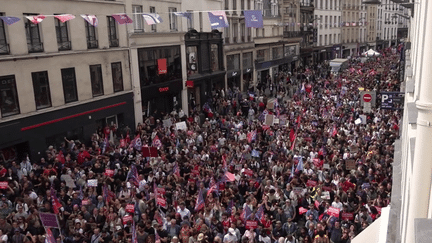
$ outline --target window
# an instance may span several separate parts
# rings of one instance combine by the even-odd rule
[[[190,13],[190,16],[191,17],[187,18],[187,26],[188,30],[193,29],[194,29],[194,20],[193,15],[194,17],[193,10],[187,10],[188,13]]]
[[[134,13],[132,17],[133,21],[134,32],[142,32],[144,31],[144,27],[142,14],[136,14],[139,13],[143,13],[143,7],[139,5],[132,5],[132,9],[133,13]]]
[[[91,81],[92,91],[93,97],[100,96],[104,94],[103,87],[103,83],[101,65],[99,64],[97,65],[90,65],[90,71]]]
[[[233,26],[233,43],[237,43],[238,39],[238,23],[234,23]]]
[[[96,34],[96,28],[92,25],[87,22],[88,21],[84,21],[85,23],[86,36],[87,40],[87,45],[88,49],[93,49],[98,48],[98,42]]]
[[[243,53],[243,69],[253,67],[252,58],[252,52],[247,52],[249,53]]]
[[[225,43],[227,44],[230,43],[230,35],[229,33],[230,27],[225,27],[224,30],[223,34],[224,34]]]
[[[13,115],[19,114],[20,112],[16,84],[15,77],[14,75],[10,75],[8,76],[4,76],[0,77],[0,99],[1,113],[2,117],[7,117]]]
[[[237,54],[233,55],[227,55],[227,70],[236,70],[240,69],[240,54]]]
[[[263,1],[261,0],[256,0],[255,5],[255,9],[258,10],[263,10]]]
[[[270,60],[269,50],[267,49],[263,49],[261,50],[257,50],[256,54],[257,56],[256,60],[259,62],[266,61]]]
[[[138,50],[138,57],[140,77],[141,86],[146,86],[176,80],[180,80],[182,72],[181,68],[180,47],[178,46],[169,46],[171,47],[148,48],[143,48]],[[166,73],[159,74],[159,59],[166,59]]]
[[[201,12],[199,12],[199,18],[200,28],[200,32],[203,32],[203,13]]]
[[[248,10],[245,5],[245,0],[241,0],[240,4],[241,6],[240,5],[241,12],[241,16],[245,15],[244,14],[244,11],[242,10]],[[248,0],[246,1],[251,1],[249,0]]]
[[[5,25],[3,21],[3,20],[0,19],[0,54],[8,54],[9,52],[9,46],[7,42],[6,36]],[[1,16],[2,16],[1,12],[0,15]]]
[[[219,65],[219,45],[217,44],[211,44],[211,69],[212,71],[216,71],[220,70]]]
[[[176,8],[169,8],[169,18],[170,30],[173,31],[177,31],[177,15],[174,14],[174,12],[177,12]]]
[[[233,9],[231,10],[237,10],[237,1],[236,0],[232,0],[233,2]],[[237,11],[235,11],[231,12],[235,15],[237,14]]]
[[[73,102],[78,100],[77,92],[76,79],[75,72],[75,68],[68,68],[64,69],[61,69],[62,80],[63,88],[64,93],[65,103]]]
[[[229,10],[229,1],[227,0],[225,0],[225,10]]]
[[[123,90],[123,86],[122,69],[121,62],[111,63],[112,74],[113,86],[114,92],[124,91]]]
[[[188,71],[188,76],[190,75],[197,74],[198,72],[198,54],[197,50],[198,50],[197,46],[188,46],[186,51]]]
[[[42,23],[37,24],[33,24],[30,20],[26,19],[25,20],[25,26],[27,42],[28,49],[29,53],[38,52],[42,52],[44,51],[43,44],[41,41],[40,31],[39,30],[39,25]],[[30,15],[38,15],[36,14],[27,14]]]
[[[37,110],[53,106],[51,104],[51,102],[50,91],[48,77],[48,73],[47,71],[43,71],[41,72],[33,72],[32,75],[33,86],[35,99],[36,107]]]
[[[274,47],[276,48],[272,48],[272,60],[274,60],[278,59],[283,58],[283,47]]]
[[[151,24],[151,30],[152,32],[156,32],[157,30],[157,24],[153,24],[152,26]],[[150,6],[150,13],[156,13],[155,7],[154,6]]]
[[[241,34],[241,42],[245,42],[245,31],[246,27],[245,29],[245,24],[241,24],[241,28],[240,26],[241,30],[240,28]]]
[[[271,0],[271,16],[279,16],[278,1],[279,0]]]
[[[57,39],[58,49],[60,51],[67,50],[71,50],[71,42],[69,41],[68,26],[68,22],[61,22],[59,19],[55,18],[55,26]]]
[[[108,32],[109,42],[109,46],[112,47],[117,47],[119,46],[119,42],[117,34],[117,31],[116,22],[114,18],[110,16],[108,16],[107,19]]]

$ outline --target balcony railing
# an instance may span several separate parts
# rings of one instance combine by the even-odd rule
[[[279,13],[271,10],[272,9],[264,9],[263,12],[263,17],[268,17],[266,18],[273,17],[279,17]]]
[[[61,42],[58,42],[58,50],[61,51],[67,50],[71,50],[71,42],[69,41],[65,41]]]
[[[96,39],[87,39],[87,45],[88,49],[94,49],[98,48],[98,40]]]
[[[44,43],[28,43],[27,46],[28,44],[28,49],[29,53],[43,52],[44,51],[43,44]]]
[[[110,39],[109,42],[109,46],[112,47],[118,47],[119,45],[119,40],[117,39]]]
[[[6,43],[2,44],[0,44],[0,55],[3,54],[9,54],[9,45]]]
[[[302,35],[303,34],[299,31],[284,31],[283,33],[283,37],[286,38],[292,38],[301,37]]]

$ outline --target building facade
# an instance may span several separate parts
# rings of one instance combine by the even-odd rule
[[[342,57],[355,56],[359,55],[360,51],[361,51],[360,47],[362,36],[364,36],[364,28],[360,24],[361,22],[363,26],[362,17],[362,7],[361,0],[348,0],[342,2]]]
[[[332,0],[328,1],[324,0],[316,1],[314,13],[315,19],[316,20],[317,38],[316,46],[318,50],[318,61],[329,60],[341,57],[341,10],[340,1]]]
[[[316,19],[314,19],[314,0],[300,0],[300,31],[302,38],[300,45],[300,52],[301,64],[304,66],[313,64],[317,62],[318,57],[316,51],[314,54],[314,45],[317,41],[317,30],[314,26]]]
[[[85,142],[98,129],[107,125],[121,129],[134,126],[133,95],[130,71],[128,45],[125,27],[116,23],[111,14],[124,12],[124,2],[76,1],[25,1],[17,0],[1,6],[2,16],[18,16],[21,20],[9,27],[0,19],[0,32],[4,33],[0,46],[0,72],[1,88],[0,148],[3,154],[9,155],[5,160],[22,158],[27,154],[35,159],[44,156],[37,151],[43,151],[50,145],[59,145],[67,139],[76,139]],[[95,13],[99,23],[96,28],[83,19],[79,14]],[[41,23],[34,24],[24,17],[39,14],[47,15]],[[76,18],[63,23],[53,16],[60,14],[74,14]]]
[[[377,23],[378,11],[378,7],[375,5],[368,5],[366,6],[367,14],[367,26],[366,24],[367,32],[367,39],[368,47],[372,49],[376,49],[377,39]]]
[[[399,12],[400,5],[388,0],[384,0],[381,5],[378,5],[377,24],[377,35],[378,39],[377,48],[380,49],[396,45],[397,41],[397,28],[398,16],[395,14]]]

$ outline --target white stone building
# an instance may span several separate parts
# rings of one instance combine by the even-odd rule
[[[317,40],[316,45],[319,49],[319,60],[328,60],[336,58],[341,57],[341,21],[341,10],[340,1],[334,0],[318,0],[315,4],[314,17],[317,30]]]

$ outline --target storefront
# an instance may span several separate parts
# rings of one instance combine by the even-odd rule
[[[90,139],[97,130],[112,124],[117,126],[117,132],[125,131],[126,126],[133,130],[135,120],[134,116],[133,95],[132,91],[124,91],[123,94],[112,97],[94,101],[61,109],[13,120],[2,123],[3,129],[0,129],[0,137],[4,138],[8,137],[8,142],[0,141],[0,152],[4,157],[0,156],[0,160],[23,159],[29,154],[31,161],[38,161],[44,154],[39,151],[45,151],[48,146],[52,145],[56,147],[60,147],[61,143],[65,142],[64,138],[71,140],[78,140],[86,145],[90,143]]]
[[[198,32],[195,30],[191,30],[185,34],[187,70],[188,81],[193,82],[193,87],[188,87],[188,95],[189,109],[194,109],[201,111],[202,106],[218,91],[225,88],[225,69],[223,63],[223,44],[222,33],[216,30],[209,32]],[[236,80],[236,78],[240,79],[241,73],[239,68],[229,74],[234,77],[233,84],[240,85],[240,82]]]
[[[285,45],[284,48],[284,57],[286,58],[290,58],[291,56],[291,61],[288,62],[282,65],[283,66],[279,68],[281,69],[282,67],[282,71],[288,72],[292,72],[297,66],[298,56],[298,46],[296,45]]]
[[[313,48],[301,48],[300,52],[301,62],[303,66],[312,65],[313,65],[314,61],[313,50]],[[317,58],[316,55],[315,58]]]
[[[181,104],[182,76],[180,46],[176,45],[177,46],[164,46],[149,48],[144,48],[138,49],[138,56],[141,90],[142,100],[143,116],[152,115],[156,117],[161,117],[163,113],[168,113],[175,109],[179,108]]]
[[[341,45],[334,45],[332,49],[332,59],[339,58],[342,56],[341,51]]]

